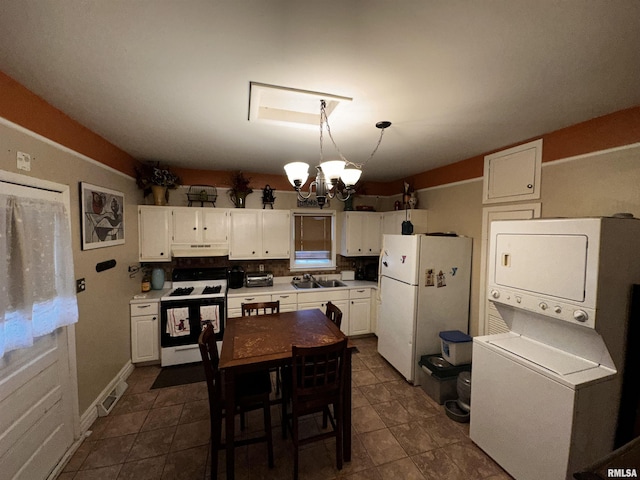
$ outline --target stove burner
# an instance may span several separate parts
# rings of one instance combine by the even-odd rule
[[[194,287],[183,287],[181,288],[177,288],[170,293],[169,296],[188,296],[194,289]]]
[[[202,294],[213,294],[220,293],[222,288],[219,284],[218,286],[206,286],[203,290]]]

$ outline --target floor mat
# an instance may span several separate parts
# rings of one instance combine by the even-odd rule
[[[164,388],[174,386],[200,382],[205,380],[204,368],[201,362],[194,363],[164,367],[163,367],[150,389]]]

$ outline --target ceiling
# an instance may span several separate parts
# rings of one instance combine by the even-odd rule
[[[329,0],[322,2],[299,0],[2,0],[0,7],[0,69],[57,108],[138,159],[159,161],[165,165],[199,169],[283,173],[283,165],[293,160],[316,164],[319,158],[319,127],[297,128],[248,120],[250,81],[352,97],[330,117],[331,132],[343,154],[353,162],[366,162],[378,139],[377,121],[391,121],[376,156],[365,167],[363,180],[395,180],[522,141],[608,113],[640,105],[640,3],[636,0],[395,0]],[[335,152],[325,142],[325,160]]]

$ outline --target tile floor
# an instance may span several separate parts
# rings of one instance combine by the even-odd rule
[[[353,358],[353,435],[352,460],[340,470],[335,469],[335,440],[314,443],[304,447],[300,454],[300,480],[350,479],[355,480],[473,480],[478,479],[507,480],[512,478],[468,439],[468,424],[455,423],[445,415],[444,409],[424,393],[421,388],[409,385],[376,351],[376,337],[354,339],[359,351]],[[209,428],[207,394],[204,382],[182,386],[149,390],[160,368],[156,366],[136,368],[128,380],[129,387],[109,416],[98,418],[92,427],[92,433],[83,443],[59,476],[57,480],[174,479],[208,479],[210,474],[209,447]],[[236,478],[240,480],[255,479],[292,479],[291,439],[281,440],[279,407],[273,406],[274,444],[276,467],[268,470],[264,442],[236,449]],[[248,414],[246,436],[261,428],[261,411]],[[300,428],[309,432],[320,428],[321,418],[308,418]],[[219,452],[219,478],[223,479],[225,469],[224,452]]]

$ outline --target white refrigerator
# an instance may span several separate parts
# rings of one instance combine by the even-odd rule
[[[378,352],[410,382],[419,385],[421,376],[416,374],[421,355],[440,353],[439,331],[458,330],[468,334],[471,268],[472,238],[457,236],[420,234],[416,235],[384,235],[382,252],[380,258],[380,304],[377,329],[378,341]]]

